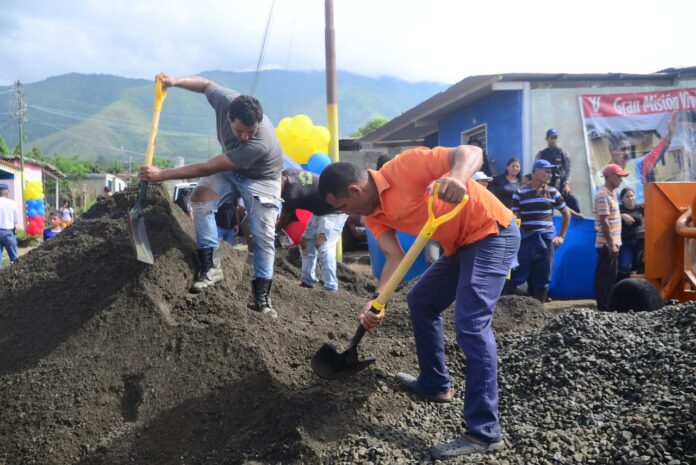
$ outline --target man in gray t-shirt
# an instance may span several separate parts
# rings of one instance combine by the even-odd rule
[[[201,267],[192,288],[194,293],[223,280],[223,272],[216,254],[219,244],[214,214],[219,206],[231,196],[241,196],[247,209],[253,240],[254,278],[252,285],[254,300],[251,308],[274,318],[278,317],[269,298],[273,274],[275,227],[281,203],[280,186],[281,172],[283,165],[283,153],[270,120],[264,115],[260,102],[253,97],[240,94],[199,76],[173,78],[163,72],[159,76],[164,87],[177,87],[204,94],[215,111],[217,136],[222,148],[222,153],[205,162],[192,164],[177,168],[161,169],[153,166],[140,168],[140,179],[155,182],[171,179],[188,179],[200,177],[197,187],[189,197],[194,216],[197,251]]]

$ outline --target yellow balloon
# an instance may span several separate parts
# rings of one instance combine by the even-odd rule
[[[283,117],[280,121],[276,128],[276,129],[285,130],[289,130],[292,122],[292,118],[288,117]]]
[[[292,118],[290,126],[291,133],[295,135],[299,139],[303,139],[308,138],[310,132],[313,127],[312,121],[310,117],[304,114],[298,114]]]
[[[331,138],[329,130],[323,126],[315,126],[311,129],[309,138],[313,145],[317,147],[323,147],[328,146]],[[318,149],[317,152],[321,152]]]
[[[295,144],[297,142],[297,138],[292,134],[288,131],[281,131],[278,135],[279,141],[283,150],[286,154],[290,155],[292,148]]]
[[[311,143],[306,139],[298,140],[293,144],[290,155],[293,159],[295,161],[300,164],[306,164],[313,153]]]

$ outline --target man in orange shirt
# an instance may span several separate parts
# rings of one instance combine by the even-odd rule
[[[328,166],[320,175],[319,192],[332,206],[345,212],[365,215],[365,223],[377,239],[386,260],[378,285],[378,291],[388,281],[404,255],[396,236],[396,230],[416,235],[427,221],[427,199],[435,180],[441,184],[433,212],[437,217],[449,211],[468,193],[469,201],[460,215],[439,227],[432,239],[440,243],[445,253],[423,275],[407,296],[415,338],[420,371],[418,378],[405,373],[396,374],[397,380],[406,388],[427,399],[438,402],[449,402],[452,396],[450,379],[445,360],[442,312],[455,301],[455,326],[458,344],[467,356],[464,418],[468,431],[454,441],[437,445],[430,452],[435,459],[502,449],[503,445],[498,416],[497,347],[491,324],[494,309],[519,246],[520,234],[512,213],[489,190],[469,179],[482,165],[482,150],[472,146],[460,146],[455,148],[421,148],[406,150],[384,165],[379,171],[363,170],[348,163],[336,163]],[[371,299],[360,314],[361,324],[369,331],[374,330],[384,319],[384,311],[376,315],[370,312]]]

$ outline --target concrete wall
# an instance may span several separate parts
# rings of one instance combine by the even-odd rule
[[[497,91],[490,96],[466,108],[454,113],[439,121],[439,145],[449,147],[461,144],[461,133],[485,123],[487,127],[487,154],[496,162],[496,169],[498,173],[502,172],[508,160],[513,157],[522,159],[522,92],[515,90],[509,91]]]
[[[546,147],[545,134],[548,128],[556,128],[559,133],[558,145],[569,152],[572,162],[572,174],[571,185],[580,203],[582,214],[592,218],[592,196],[589,165],[586,153],[582,121],[578,99],[580,94],[607,94],[651,91],[657,89],[696,87],[696,80],[685,80],[674,86],[659,87],[654,85],[643,86],[590,87],[561,89],[555,88],[531,89],[531,152],[534,156],[541,150]],[[527,167],[523,167],[524,173],[528,171]]]

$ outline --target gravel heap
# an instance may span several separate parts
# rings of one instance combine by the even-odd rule
[[[653,313],[614,314],[585,309],[572,309],[562,313],[543,327],[520,333],[510,332],[499,334],[500,360],[501,420],[507,448],[501,452],[451,460],[446,463],[517,464],[588,464],[673,465],[696,463],[696,303],[691,302],[665,308]],[[453,438],[461,434],[462,378],[455,373],[463,373],[465,362],[450,342],[450,369],[454,377],[456,397],[454,404],[446,406],[414,400],[405,408],[408,413],[386,427],[369,428],[345,445],[334,463],[421,463],[429,460],[423,450],[436,442]],[[412,441],[412,448],[394,447],[394,436],[401,445]]]

